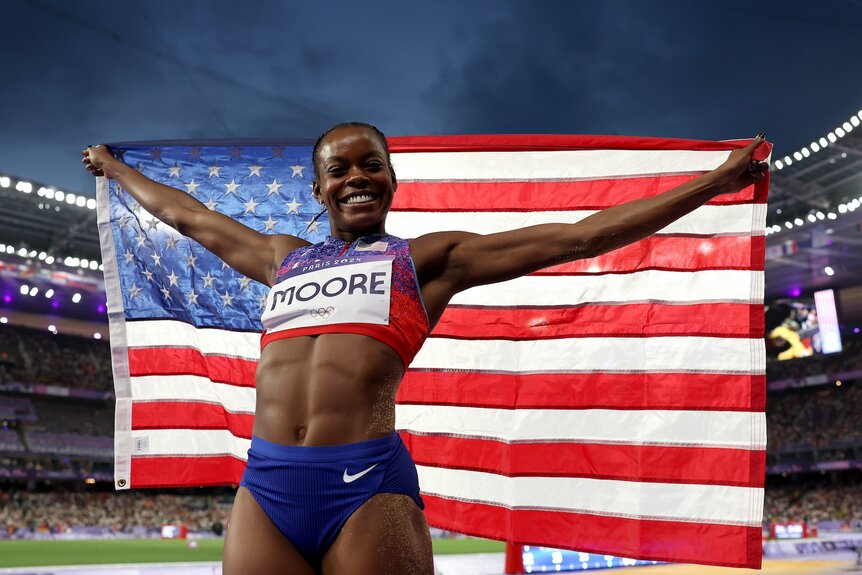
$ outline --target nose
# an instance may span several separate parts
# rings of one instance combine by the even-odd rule
[[[346,184],[351,187],[364,187],[368,184],[369,180],[365,173],[359,169],[355,169],[351,171],[348,177]]]

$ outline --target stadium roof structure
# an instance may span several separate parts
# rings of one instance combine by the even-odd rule
[[[862,111],[833,131],[815,140],[803,149],[781,158],[773,158],[767,225],[767,251],[766,280],[767,298],[808,294],[819,289],[862,286]]]

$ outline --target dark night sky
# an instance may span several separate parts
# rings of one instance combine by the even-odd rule
[[[3,0],[0,11],[0,172],[92,195],[93,181],[80,166],[80,151],[87,143],[160,139],[313,137],[337,121],[360,120],[376,123],[389,135],[465,133],[596,133],[718,139],[748,137],[765,130],[780,156],[795,150],[837,126],[862,107],[862,0],[795,1],[645,0],[566,1],[490,0],[415,2],[344,2],[120,0],[79,2]]]

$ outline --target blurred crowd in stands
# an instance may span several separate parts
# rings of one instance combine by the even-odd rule
[[[144,492],[125,491],[113,492],[29,492],[17,490],[0,491],[0,538],[9,538],[37,532],[59,534],[78,526],[99,527],[113,533],[129,533],[142,529],[160,529],[165,525],[184,525],[192,532],[214,532],[220,535],[229,516],[232,499],[232,494],[203,495],[155,494]]]
[[[111,366],[109,344],[104,341],[60,334],[5,324],[0,327],[0,351],[5,358],[0,363],[0,382],[13,381],[28,383],[37,383],[103,391],[111,390]]]
[[[833,384],[787,391],[769,395],[767,399],[768,446],[771,450],[804,446],[822,447],[833,446],[839,447],[862,443],[862,427],[859,422],[862,417],[862,381],[843,382],[840,386]]]
[[[862,483],[857,482],[844,485],[823,484],[817,485],[791,485],[780,487],[769,487],[765,492],[764,519],[780,522],[795,521],[806,521],[814,525],[825,522],[837,522],[836,528],[845,528],[858,527],[862,521]]]

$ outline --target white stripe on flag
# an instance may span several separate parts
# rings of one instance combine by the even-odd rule
[[[656,519],[755,526],[759,526],[759,514],[763,504],[763,490],[759,488],[711,485],[654,483],[582,478],[510,477],[489,473],[422,466],[417,466],[421,492],[472,502],[482,502],[511,508],[544,509],[646,519]]]
[[[432,405],[413,405],[397,404],[396,409],[396,428],[400,431],[492,439],[508,442],[534,442],[571,441],[575,439],[580,443],[607,443],[641,445],[662,445],[704,447],[720,447],[756,450],[765,449],[766,425],[764,413],[717,411],[651,410],[623,410],[591,409],[585,410],[519,409],[514,410]]]
[[[231,455],[243,460],[247,461],[247,452],[251,444],[250,439],[237,437],[227,430],[160,429],[162,430],[132,430],[132,457],[151,456],[208,456]]]
[[[656,270],[644,270],[629,274],[616,274],[569,276],[526,276],[492,285],[475,287],[455,295],[451,300],[452,304],[483,306],[571,306],[583,303],[634,303],[647,302],[682,303],[725,302],[762,303],[762,291],[753,290],[751,286],[762,285],[763,271],[735,270],[707,270],[691,272],[683,272]]]
[[[218,404],[223,405],[229,412],[254,414],[256,393],[255,388],[218,383],[203,377],[186,375],[131,376],[131,385],[136,403],[150,401],[189,401]]]
[[[744,338],[681,337],[621,338],[600,337],[594,338],[533,340],[529,341],[491,340],[460,340],[444,338],[429,338],[412,363],[410,367],[428,369],[529,373],[544,372],[690,372],[764,374],[765,361],[752,351],[763,347],[763,341]]]
[[[196,349],[205,354],[228,355],[243,359],[258,360],[260,352],[260,333],[240,332],[210,328],[197,328],[187,323],[171,320],[151,320],[149,321],[134,321],[126,323],[130,348],[167,347],[188,347]]]
[[[597,210],[576,210],[571,211],[535,212],[430,212],[394,211],[387,217],[387,228],[391,234],[402,237],[411,238],[438,231],[455,230],[486,234],[512,230],[528,226],[549,223],[575,223],[597,212]],[[710,205],[701,207],[660,230],[657,234],[697,234],[701,235],[728,234],[750,235],[763,233],[764,222],[755,218],[759,204],[741,204],[737,205],[714,206]]]
[[[731,151],[647,150],[563,150],[559,151],[465,152],[440,152],[392,153],[393,166],[400,181],[476,181],[481,180],[500,181],[577,180],[710,171],[723,163]]]

